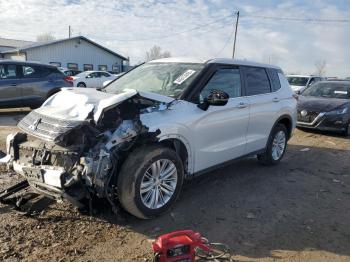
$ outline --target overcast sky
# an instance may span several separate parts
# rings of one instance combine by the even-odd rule
[[[313,73],[315,69],[315,62],[325,60],[327,64],[326,73],[330,76],[350,76],[350,20],[350,2],[346,0],[281,1],[269,0],[262,1],[208,0],[110,0],[106,1],[80,0],[0,0],[0,36],[13,39],[35,40],[37,35],[50,32],[57,38],[67,38],[69,24],[73,27],[73,35],[83,35],[125,56],[129,56],[132,64],[143,60],[146,51],[154,45],[159,45],[164,50],[170,51],[173,56],[191,56],[204,58],[215,57],[232,57],[233,30],[235,18],[233,14],[237,9],[241,11],[237,40],[236,58],[278,64],[285,72],[300,73]],[[293,18],[292,20],[284,19],[271,19],[271,17]],[[311,20],[308,21],[295,21],[294,18]],[[333,21],[334,19],[347,21]]]

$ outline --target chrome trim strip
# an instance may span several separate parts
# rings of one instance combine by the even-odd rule
[[[319,113],[317,117],[313,120],[314,121],[310,123],[306,122],[303,122],[297,121],[297,124],[308,126],[312,126],[316,124],[318,120],[320,120],[325,114],[325,112],[320,112],[322,113]]]

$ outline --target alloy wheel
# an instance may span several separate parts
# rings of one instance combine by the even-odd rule
[[[151,209],[157,209],[162,207],[169,202],[173,195],[176,189],[178,177],[177,170],[175,164],[171,160],[165,159],[160,159],[151,164],[151,165],[144,174],[141,181],[140,192],[141,199],[143,204],[147,207]]]
[[[277,161],[278,160],[281,158],[285,150],[286,144],[286,136],[285,132],[281,131],[277,132],[273,140],[272,147],[272,156],[273,160]]]

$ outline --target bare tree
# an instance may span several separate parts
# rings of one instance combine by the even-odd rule
[[[315,64],[316,69],[315,74],[318,76],[324,76],[326,72],[326,61],[324,60],[320,61],[316,61]]]
[[[37,42],[45,42],[52,41],[56,39],[51,33],[44,33],[42,34],[37,36],[36,38]]]
[[[171,57],[171,53],[168,51],[166,51],[162,52],[161,47],[154,45],[150,50],[146,52],[146,55],[145,60],[148,61],[155,60],[155,59]]]

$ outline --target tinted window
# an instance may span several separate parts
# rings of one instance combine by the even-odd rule
[[[270,83],[268,77],[264,68],[252,67],[244,67],[245,80],[246,86],[246,91],[248,96],[262,94],[269,93],[270,91]]]
[[[201,93],[201,99],[208,96],[212,89],[213,90],[220,90],[226,92],[229,96],[230,98],[237,97],[241,96],[241,84],[240,73],[239,69],[235,68],[237,69],[218,69],[216,72],[205,86]]]
[[[22,66],[23,73],[23,77],[26,78],[38,78],[48,76],[46,75],[50,74],[50,69],[48,68],[37,66]]]
[[[17,78],[20,77],[20,72],[19,74],[18,69],[16,65],[6,64],[4,65],[0,65],[0,78],[5,79]]]
[[[276,91],[280,89],[281,87],[281,86],[278,74],[278,70],[270,68],[267,69],[270,77],[272,89],[272,91]]]
[[[107,71],[107,65],[99,65],[98,68],[98,70],[105,71]]]
[[[107,77],[111,76],[107,73],[103,72],[99,73],[101,74],[101,76]]]

